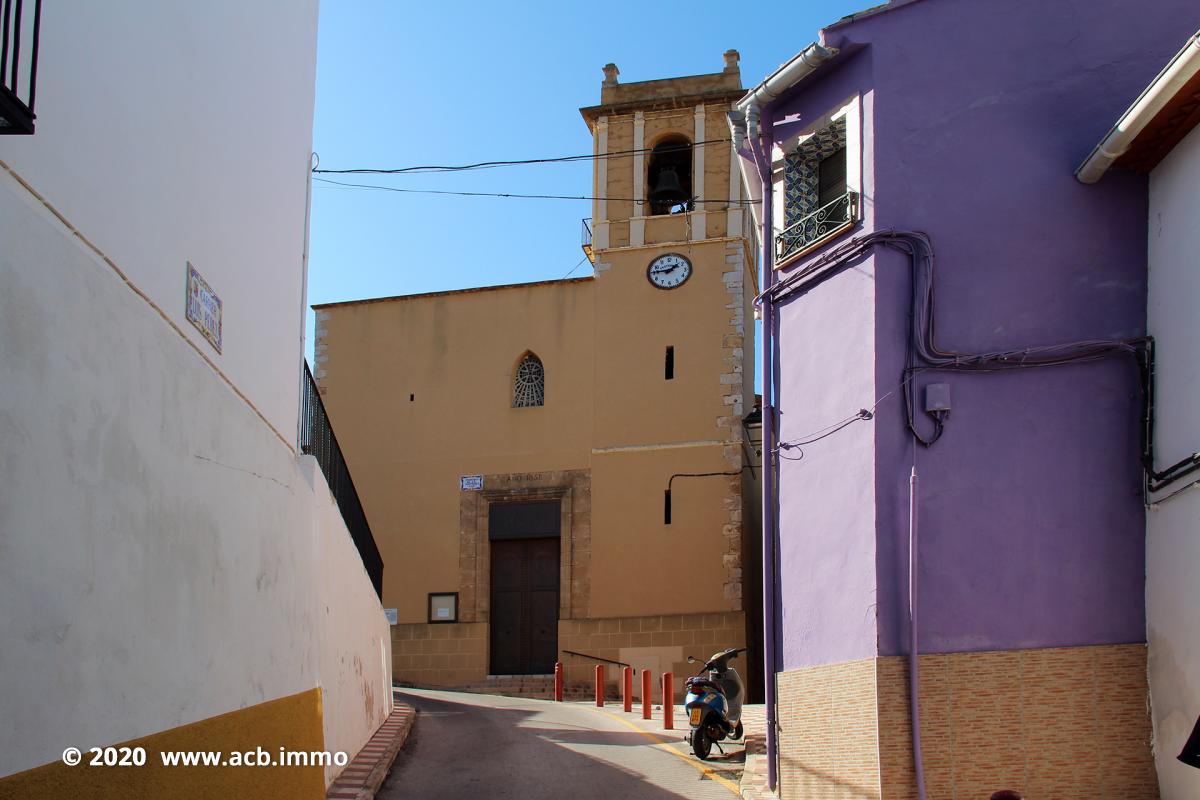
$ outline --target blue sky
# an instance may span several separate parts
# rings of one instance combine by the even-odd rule
[[[811,0],[774,4],[767,24],[752,24],[752,6],[732,3],[537,2],[513,3],[326,0],[321,6],[314,147],[324,168],[400,167],[589,154],[592,141],[577,108],[598,104],[603,64],[617,63],[623,83],[720,71],[725,49],[740,50],[743,86],[752,86],[814,39],[820,26],[871,4],[868,0]],[[556,278],[591,274],[579,248],[580,218],[590,216],[590,202],[438,196],[342,188],[313,183],[308,302],[319,303]],[[590,194],[590,161],[441,174],[351,177],[345,180],[406,188],[581,195]]]

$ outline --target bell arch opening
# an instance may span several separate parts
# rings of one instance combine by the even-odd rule
[[[677,134],[664,137],[654,146],[650,154],[647,178],[647,193],[646,200],[649,204],[651,215],[675,214],[693,210],[692,181],[693,157],[692,144],[686,137]]]

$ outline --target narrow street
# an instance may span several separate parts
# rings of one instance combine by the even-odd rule
[[[411,689],[396,693],[398,698],[420,710],[415,728],[378,795],[381,800],[422,799],[501,798],[590,800],[619,798],[729,800],[738,796],[736,789],[742,766],[742,745],[727,746],[725,757],[714,750],[714,757],[703,763],[693,757],[679,732],[673,739],[643,730],[614,707],[599,709],[584,703],[561,703],[450,692]]]

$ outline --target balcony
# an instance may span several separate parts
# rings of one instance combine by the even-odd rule
[[[858,201],[859,195],[855,192],[848,192],[833,201],[819,208],[779,233],[776,238],[776,262],[779,266],[786,260],[800,256],[812,250],[851,227],[857,221],[859,208]]]
[[[590,263],[595,264],[595,258],[592,244],[593,238],[592,231],[590,226],[591,218],[585,218],[582,220],[581,243],[583,251]]]
[[[311,372],[305,362],[301,383],[301,396],[302,400],[299,441],[301,452],[314,457],[319,464],[344,521],[377,594],[382,600],[382,582],[383,562],[352,479]]]
[[[26,135],[34,133],[36,82],[41,14],[41,0],[33,0],[30,14],[23,0],[0,0],[0,135]]]

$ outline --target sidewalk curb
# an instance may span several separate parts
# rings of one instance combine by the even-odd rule
[[[326,800],[372,800],[386,778],[400,750],[405,743],[415,722],[417,711],[412,706],[396,701],[391,714],[327,790]]]

